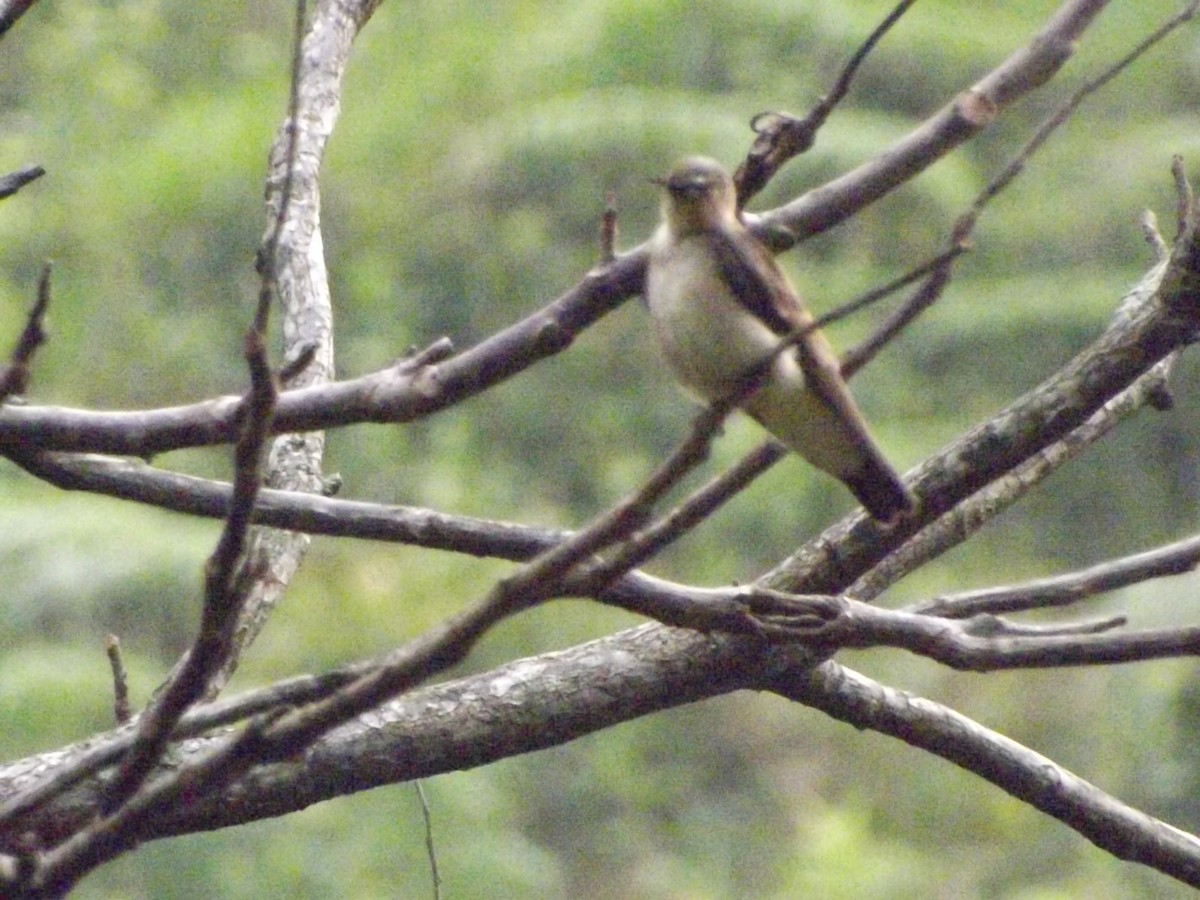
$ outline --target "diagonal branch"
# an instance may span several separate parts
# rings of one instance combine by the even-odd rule
[[[951,230],[944,262],[938,266],[922,286],[865,341],[850,352],[846,362],[846,368],[856,368],[867,363],[885,345],[939,299],[950,279],[950,267],[957,255],[969,245],[974,228],[987,205],[1017,178],[1031,158],[1061,126],[1067,122],[1086,99],[1103,88],[1134,62],[1195,16],[1200,0],[1193,0],[1187,7],[1164,23],[1127,53],[1077,90],[1043,122],[1003,169],[979,193],[967,211],[958,218]]]
[[[1065,464],[1076,458],[1154,400],[1166,383],[1166,371],[1171,360],[1168,356],[1126,389],[1107,402],[1080,426],[958,504],[849,586],[846,591],[856,598],[868,600],[878,596],[905,576],[966,541],[1001,513],[1015,504]]]
[[[818,593],[835,593],[868,567],[907,541],[911,535],[1004,474],[1004,470],[1046,452],[1028,465],[1047,467],[1056,457],[1055,445],[1087,444],[1139,404],[1137,391],[1113,401],[1161,357],[1190,342],[1200,306],[1190,311],[1185,279],[1161,265],[1150,271],[1121,304],[1122,310],[1100,337],[1046,382],[927,461],[918,469],[914,480],[925,499],[910,531],[881,529],[855,515],[834,526],[815,543],[802,548],[791,561],[796,582],[791,588]],[[391,541],[523,561],[566,538],[564,533],[407,508],[264,490],[255,511],[256,522],[313,533]],[[198,515],[224,516],[229,487],[189,476],[155,470],[139,462],[57,454],[32,454],[14,459],[38,476],[64,488],[94,491]],[[889,574],[873,576],[875,587],[856,586],[858,596],[873,596],[912,567],[906,564]],[[750,478],[779,455],[765,447],[746,471]],[[1182,242],[1174,251],[1175,267],[1186,268],[1189,253]],[[731,489],[718,481],[711,487],[719,504]],[[1091,439],[1073,431],[1084,425],[1101,429]],[[829,557],[822,548],[843,541],[837,558]],[[1153,394],[1155,375],[1140,386]],[[926,548],[938,545],[923,535]],[[812,588],[798,588],[802,581],[811,581]],[[856,571],[856,560],[870,561]],[[1014,480],[1029,480],[1016,471]]]
[[[6,198],[14,194],[26,185],[45,175],[45,169],[39,165],[27,165],[0,178],[0,199]],[[3,34],[3,26],[0,22],[0,34]],[[0,12],[1,18],[4,12]]]
[[[780,674],[773,682],[775,692],[862,729],[868,729],[892,736],[941,757],[997,785],[1006,792],[1063,823],[1119,859],[1142,863],[1194,887],[1200,887],[1200,839],[1128,806],[1045,757],[944,706],[904,691],[888,687],[829,661],[816,669],[797,666]]]
[[[784,113],[759,113],[750,123],[757,136],[750,151],[733,176],[737,189],[739,210],[760,191],[787,161],[811,148],[818,132],[834,109],[845,97],[859,68],[876,45],[913,4],[916,0],[901,0],[857,50],[843,68],[830,91],[817,102],[803,120]]]
[[[993,614],[1051,608],[1071,605],[1092,596],[1158,578],[1193,572],[1200,564],[1200,537],[1193,536],[1170,544],[1095,565],[1082,570],[1014,585],[987,588],[939,597],[906,608],[908,612],[951,618],[964,618],[983,613]]]
[[[44,322],[51,298],[50,285],[51,266],[47,264],[43,267],[38,284],[37,299],[27,318],[25,326],[15,345],[8,364],[0,368],[0,406],[11,396],[22,394],[28,385],[31,373],[31,365],[35,352],[46,339]]]
[[[781,207],[760,216],[763,235],[780,251],[838,224],[908,180],[994,122],[1003,109],[1049,81],[1071,57],[1080,38],[1109,0],[1066,0],[1036,35],[987,75],[959,95],[910,134],[867,163]]]

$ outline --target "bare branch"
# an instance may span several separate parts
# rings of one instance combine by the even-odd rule
[[[919,515],[893,529],[882,528],[864,516],[853,516],[832,527],[765,576],[765,585],[801,593],[838,593],[906,541],[922,526],[1069,434],[1161,360],[1194,341],[1200,317],[1200,299],[1192,273],[1200,263],[1194,232],[1187,232],[1175,244],[1169,262],[1155,266],[1128,295],[1110,326],[1085,350],[1032,391],[925,462],[905,479],[920,501]],[[831,567],[826,550],[837,546],[837,565]],[[828,581],[828,572],[841,569],[841,575]],[[873,591],[889,579],[876,579]],[[860,583],[855,591],[868,592]]]
[[[671,456],[633,494],[578,533],[541,554],[520,571],[499,581],[483,600],[402,647],[392,651],[378,667],[308,707],[285,714],[262,735],[267,746],[274,745],[280,753],[293,754],[338,725],[461,661],[483,634],[503,618],[536,605],[564,591],[570,572],[598,551],[629,536],[645,518],[653,504],[673,488],[683,476],[706,457],[711,437],[745,392],[753,391],[756,379],[749,379],[727,399],[710,404],[697,418],[692,431]],[[630,554],[621,558],[624,569],[606,569],[603,583],[588,585],[598,591],[636,564],[637,558]],[[214,770],[225,781],[244,770],[234,759],[223,768]],[[750,623],[742,623],[739,630],[752,629]],[[723,607],[719,615],[729,615]]]
[[[251,513],[259,487],[262,455],[277,390],[258,331],[247,332],[246,349],[252,384],[246,399],[245,434],[236,446],[235,477],[232,503],[219,541],[205,568],[205,594],[199,633],[183,661],[140,720],[136,739],[109,788],[104,807],[105,814],[113,814],[130,800],[156,764],[180,717],[190,705],[205,695],[213,675],[234,651],[233,634],[251,584],[261,574],[256,563],[245,555]],[[111,832],[106,828],[95,829],[95,840],[111,840]],[[81,845],[77,852],[85,857],[93,851]]]
[[[420,778],[413,781],[421,807],[425,831],[427,854],[429,861],[434,900],[441,900],[442,895],[441,888],[441,880],[438,868],[436,851],[433,834],[432,821],[429,805]]]
[[[525,561],[566,538],[568,533],[502,522],[440,513],[427,509],[330,498],[320,495],[263,488],[259,493],[253,515],[253,523],[312,534],[396,542],[475,555]],[[33,474],[60,488],[93,492],[192,515],[223,519],[228,515],[232,489],[229,484],[154,468],[140,461],[83,454],[40,453],[27,457],[16,456],[15,461]]]
[[[841,647],[891,646],[904,649],[960,669],[983,671],[1004,668],[1101,664],[1194,654],[1200,649],[1200,628],[1171,629],[1089,638],[1085,635],[1108,631],[1124,623],[1118,619],[1042,627],[1014,625],[985,614],[960,623],[919,614],[878,609],[856,601],[823,597],[798,597],[755,588],[729,588],[704,591],[659,583],[664,591],[676,592],[678,602],[742,611],[741,617],[756,616],[760,626],[755,633],[790,643],[799,640],[825,652]],[[267,710],[284,708],[328,696],[354,679],[377,669],[375,664],[366,662],[318,678],[302,677],[188,715],[176,736],[181,738]],[[114,759],[130,739],[126,736],[94,746],[71,769],[35,790],[27,790],[4,806],[1,833],[24,819],[72,785]],[[654,580],[640,576],[637,587],[645,596]],[[762,645],[751,656],[762,656]]]
[[[234,670],[241,643],[235,639],[237,625],[255,591],[262,597],[262,575],[266,567],[264,551],[248,545],[252,513],[262,481],[263,458],[278,397],[278,385],[269,364],[265,342],[271,299],[277,277],[276,254],[281,226],[287,217],[296,151],[295,129],[288,137],[287,170],[276,226],[263,246],[260,290],[253,323],[245,338],[245,356],[250,375],[250,389],[238,412],[242,431],[235,445],[232,501],[220,539],[205,567],[205,590],[200,627],[194,643],[139,721],[135,738],[107,790],[102,805],[103,817],[46,858],[33,877],[58,892],[95,866],[129,846],[123,836],[150,810],[163,785],[139,794],[186,709],[213,689],[215,675]],[[290,114],[296,116],[301,43],[306,9],[305,0],[298,0],[295,26]]]
[[[932,306],[941,297],[949,283],[952,273],[951,265],[954,258],[968,249],[969,243],[965,235],[960,238],[956,232],[950,239],[951,249],[939,256],[932,270],[905,303],[897,310],[866,339],[846,353],[844,368],[856,371],[868,363],[892,340],[913,322],[924,311]]]
[[[332,329],[312,333],[304,326],[310,319],[331,318],[317,220],[317,175],[309,172],[303,180],[298,174],[299,156],[304,138],[301,115],[314,113],[311,86],[303,99],[310,102],[302,107],[303,57],[307,11],[307,0],[295,0],[287,116],[272,148],[271,161],[281,160],[282,172],[268,172],[267,208],[270,220],[257,254],[260,283],[253,330],[259,353],[247,353],[257,389],[270,392],[269,413],[254,421],[255,443],[265,442],[278,402],[278,383],[267,368],[265,341],[272,297],[282,301],[285,368],[293,383],[327,381],[332,373]],[[245,553],[240,565],[238,609],[222,659],[206,680],[204,697],[211,700],[235,671],[245,648],[256,638],[295,574],[309,544],[309,536],[256,529],[247,533]],[[266,469],[266,482],[272,486],[319,491],[324,435],[284,436],[274,442]],[[261,448],[256,447],[252,458],[239,449],[251,440],[247,436],[239,441],[238,467],[254,477],[253,492],[246,495],[251,507],[262,484]],[[312,229],[316,252],[302,255],[286,252],[304,229]],[[321,105],[337,102],[321,92]],[[231,518],[238,507],[235,481],[235,500],[230,512]],[[319,16],[312,25],[316,30],[322,21]],[[245,509],[246,523],[252,511]],[[305,286],[296,291],[297,281]]]
[[[959,670],[981,672],[1001,670],[1113,664],[1200,655],[1200,626],[1112,633],[1125,623],[1120,617],[1044,629],[1013,625],[988,613],[970,619],[954,620],[883,609],[855,601],[847,601],[842,617],[830,618],[821,630],[801,635],[808,647],[835,649],[889,646],[903,649]]]
[[[0,406],[11,396],[25,392],[30,376],[30,365],[37,349],[47,338],[43,324],[50,300],[50,281],[51,267],[48,262],[43,268],[39,278],[37,298],[27,318],[26,324],[13,350],[10,363],[0,370]]]
[[[1143,214],[1140,224],[1147,243],[1153,251],[1156,261],[1163,261],[1168,257],[1170,248],[1159,230],[1156,216],[1152,210],[1146,210]]]
[[[1183,11],[1169,20],[1127,54],[1080,88],[1038,127],[1032,136],[976,197],[968,210],[957,219],[951,231],[943,258],[916,293],[866,340],[848,354],[847,365],[856,368],[869,362],[879,351],[940,298],[951,277],[951,266],[958,255],[969,247],[974,228],[987,205],[1018,177],[1028,162],[1058,128],[1065,124],[1084,101],[1114,79],[1130,65],[1194,16],[1198,4],[1194,1]]]
[[[412,422],[459,402],[570,346],[578,332],[640,289],[646,257],[639,250],[591,273],[577,286],[551,305],[448,360],[420,368],[394,367],[357,378],[287,390],[281,394],[274,427],[277,433],[318,431],[352,424]],[[143,411],[93,411],[46,406],[0,407],[0,451],[14,447],[109,453],[147,458],[170,450],[231,443],[237,435],[238,397],[227,396],[188,405]]]
[[[840,222],[879,199],[991,124],[1005,107],[1049,81],[1072,55],[1076,44],[1109,0],[1066,0],[1039,33],[986,76],[959,95],[935,115],[873,160],[777,209],[760,216],[761,235],[780,251]]]
[[[208,584],[217,588],[229,586],[228,596],[208,591],[201,633],[178,674],[141,720],[133,743],[106,795],[105,810],[110,815],[85,831],[90,841],[78,835],[49,857],[40,877],[57,886],[67,872],[85,871],[99,852],[96,841],[115,849],[123,847],[139,821],[155,809],[149,797],[171,798],[177,794],[176,781],[185,782],[194,796],[215,790],[263,760],[292,756],[331,729],[460,661],[486,631],[506,616],[538,604],[561,591],[565,577],[575,565],[603,547],[628,535],[644,517],[647,509],[705,456],[713,433],[741,396],[737,391],[727,402],[711,404],[698,419],[692,433],[639,491],[583,531],[552,547],[516,574],[501,580],[481,602],[389,654],[380,664],[303,709],[287,711],[263,730],[254,730],[253,742],[259,755],[246,754],[238,741],[169,779],[165,779],[135,795],[187,705],[195,699],[232,639],[228,626],[253,572],[235,583],[217,581],[224,540],[210,563]],[[249,520],[248,506],[244,520],[234,515],[239,508],[237,483],[229,523]],[[756,386],[749,378],[743,392]]]
[[[908,574],[967,540],[1005,510],[1012,506],[1063,465],[1077,457],[1146,405],[1160,392],[1169,364],[1169,357],[1140,378],[1127,389],[1106,403],[1082,425],[1053,444],[1044,448],[958,505],[919,533],[916,537],[858,579],[846,591],[860,600],[874,598]]]
[[[254,720],[219,751],[212,753],[193,764],[185,774],[175,773],[156,779],[113,813],[93,822],[44,855],[39,866],[30,877],[31,884],[22,890],[22,896],[41,897],[60,897],[82,877],[97,866],[135,847],[138,842],[134,836],[139,823],[148,819],[156,811],[180,805],[180,799],[190,791],[213,769],[223,765],[228,755],[253,756],[266,719]]]
[[[838,103],[846,96],[859,67],[882,38],[916,0],[902,0],[858,49],[843,68],[830,92],[823,96],[803,120],[781,112],[759,113],[751,122],[751,128],[757,136],[746,158],[734,174],[739,210],[760,191],[786,162],[809,149],[815,140],[816,135]]]
[[[595,596],[603,602],[611,602],[613,598],[606,599],[605,593],[617,578],[653,556],[703,521],[752,482],[759,475],[787,454],[787,449],[776,441],[770,441],[761,445],[732,467],[710,481],[650,528],[645,529],[619,548],[610,559],[581,569],[568,578],[564,586],[566,593],[578,596]],[[676,619],[665,620],[652,614],[658,620],[681,624],[686,622]],[[710,623],[703,627],[715,627]]]
[[[1176,238],[1190,230],[1195,228],[1196,212],[1196,205],[1192,187],[1187,177],[1182,157],[1177,154],[1172,158],[1171,169],[1177,192]]]
[[[747,649],[763,646],[760,641],[733,640],[647,625],[580,646],[505,665],[489,673],[422,689],[382,706],[314,744],[305,756],[309,772],[339,770],[357,779],[305,777],[291,759],[278,767],[258,753],[260,765],[230,786],[247,802],[231,803],[226,793],[197,794],[187,803],[162,808],[138,827],[137,838],[148,840],[195,829],[202,820],[214,828],[292,811],[317,802],[322,791],[329,796],[442,772],[553,745],[649,713],[751,685],[767,661]],[[94,817],[99,784],[89,781],[10,828],[0,829],[0,850],[11,851],[13,838],[21,833],[37,833],[47,846],[58,842]],[[10,799],[16,782],[26,789],[64,762],[60,753],[54,766],[31,758],[0,770],[0,798]],[[228,734],[195,739],[177,747],[175,762],[183,768],[229,745]],[[479,717],[496,703],[517,704],[546,725],[532,730],[508,716]],[[445,753],[446,731],[434,734],[426,714],[430,708],[444,708],[449,716],[442,721],[454,732],[456,753]],[[352,761],[374,755],[378,766],[355,766]],[[382,752],[399,739],[408,749],[403,753]],[[563,690],[564,678],[575,682],[583,694]],[[90,745],[101,746],[107,738],[100,737]]]
[[[1000,414],[991,425],[981,426],[921,467],[916,482],[929,484],[919,523],[926,524],[1004,473],[1004,466],[1017,465],[1046,446],[1064,442],[1029,464],[995,489],[1008,497],[1037,470],[1041,477],[1094,439],[1141,404],[1136,390],[1109,405],[1088,428],[1065,440],[1074,421],[1084,422],[1114,394],[1119,394],[1154,355],[1192,340],[1190,328],[1154,298],[1162,292],[1167,270],[1156,266],[1122,304],[1122,312],[1102,336],[1058,374]],[[404,508],[388,508],[318,497],[307,500],[266,491],[255,514],[263,522],[319,533],[402,541],[472,553],[526,559],[563,536]],[[62,487],[100,491],[202,515],[222,515],[227,494],[210,482],[151,470],[141,464],[43,455],[15,460]],[[879,532],[868,522],[851,517],[797,555],[809,572],[824,571],[819,583],[844,587],[847,582],[826,581],[836,570],[823,555],[821,540],[843,540],[847,534],[862,535],[841,550],[843,562],[865,552],[882,559],[912,533]],[[943,539],[929,534],[865,583],[854,586],[856,597],[874,596],[921,560],[946,550],[939,542],[962,534],[963,518],[945,521]],[[779,453],[761,448],[728,485],[713,484],[715,502],[776,459]],[[976,511],[965,507],[961,514],[975,522],[981,510],[996,506],[996,496],[981,496]],[[1156,376],[1143,382],[1138,390],[1152,390]],[[1009,455],[1002,459],[995,455],[1008,441]],[[1080,383],[1092,387],[1095,395],[1077,390]],[[706,501],[698,498],[696,510],[702,516]],[[1187,307],[1181,295],[1172,302]],[[1055,424],[1047,435],[1045,422]],[[1187,259],[1182,248],[1175,256]]]
[[[800,647],[765,647],[758,641],[645,626],[565,650],[513,662],[490,672],[422,689],[382,706],[314,744],[306,754],[307,774],[291,763],[261,765],[229,786],[228,793],[197,797],[194,803],[166,806],[139,827],[138,838],[146,840],[284,814],[338,794],[477,765],[563,742],[661,709],[744,688],[770,689],[852,724],[895,736],[961,765],[1063,822],[1111,852],[1152,866],[1190,883],[1200,883],[1200,849],[1193,838],[1123,805],[1039,755],[931,701],[875,683],[830,661],[815,670]],[[0,830],[0,847],[12,851],[11,838],[22,828],[43,834],[48,841],[63,830],[68,833],[94,813],[95,786],[74,791],[13,830]],[[229,736],[195,738],[177,749],[183,766],[229,744]],[[13,772],[43,772],[50,760],[30,759],[12,765]],[[495,715],[493,710],[518,706],[528,714],[518,718]],[[0,771],[0,797],[12,793],[11,777]],[[455,754],[445,753],[446,734],[454,735]],[[434,726],[425,715],[430,708],[443,711]],[[314,772],[341,772],[340,778],[311,777]],[[372,759],[372,766],[355,765],[358,759]]]
[[[600,264],[605,265],[612,263],[616,258],[616,247],[618,236],[618,219],[616,207],[616,194],[609,190],[605,196],[605,207],[602,215],[600,233]]]
[[[949,618],[964,618],[982,613],[1000,613],[1068,606],[1099,594],[1153,579],[1193,572],[1200,563],[1200,538],[1195,536],[1147,551],[1104,562],[1083,570],[1015,585],[995,587],[938,597],[926,602],[906,607],[909,612]]]
[[[29,165],[21,168],[0,178],[0,199],[4,199],[14,194],[26,185],[45,175],[45,169],[39,165]],[[0,9],[0,35],[4,33],[3,18],[5,10]]]
[[[1063,823],[1118,858],[1148,865],[1194,887],[1200,887],[1200,840],[1124,804],[1045,757],[933,701],[880,684],[830,661],[815,669],[796,664],[774,680],[774,691],[857,727],[887,734],[941,757],[997,785],[1006,792]]]
[[[127,676],[121,652],[120,642],[116,635],[109,634],[105,642],[106,654],[109,660],[113,678],[114,692],[114,713],[116,724],[121,725],[127,723],[132,715],[129,697]]]

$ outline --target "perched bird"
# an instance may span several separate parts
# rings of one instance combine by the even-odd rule
[[[662,223],[652,239],[646,281],[646,300],[667,360],[683,385],[706,402],[729,396],[757,366],[762,366],[784,336],[814,321],[767,248],[753,236],[738,217],[734,181],[718,162],[697,156],[681,161],[666,178],[656,180],[664,189]],[[785,445],[822,470],[842,480],[873,517],[888,523],[912,508],[913,498],[872,440],[865,421],[840,374],[838,357],[820,331],[810,331],[775,359],[759,388],[740,406]]]

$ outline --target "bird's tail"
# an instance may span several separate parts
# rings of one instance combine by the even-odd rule
[[[884,460],[871,458],[867,465],[849,475],[838,475],[872,517],[884,523],[889,523],[912,510],[914,505],[913,496],[890,466]]]
[[[860,414],[850,406],[850,417],[839,415],[811,391],[796,389],[795,384],[776,382],[767,383],[746,405],[746,411],[783,443],[817,467],[841,480],[874,518],[886,524],[915,507],[913,497],[872,439]]]

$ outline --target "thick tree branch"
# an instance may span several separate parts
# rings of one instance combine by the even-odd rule
[[[1122,858],[1143,862],[1189,883],[1198,883],[1200,848],[1195,839],[1128,808],[1040,756],[931,701],[879,685],[831,662],[809,669],[795,648],[765,649],[759,640],[705,635],[655,626],[644,626],[567,650],[515,662],[488,673],[418,690],[382,706],[313,743],[302,767],[287,763],[259,765],[217,794],[163,810],[142,825],[138,836],[144,840],[238,824],[292,812],[322,800],[382,785],[474,766],[561,743],[646,714],[739,689],[770,689],[857,726],[885,732],[955,762],[1055,817]],[[0,846],[10,852],[22,829],[50,842],[74,831],[92,815],[104,783],[95,779],[83,782],[14,829],[0,830]],[[32,758],[0,769],[0,797],[8,797],[39,779],[52,758]],[[195,739],[179,746],[179,764],[189,764],[229,745],[228,735]],[[71,748],[52,757],[59,765]]]
[[[371,712],[314,743],[306,753],[304,768],[290,763],[259,766],[222,791],[166,811],[145,823],[139,837],[161,836],[235,824],[293,811],[323,799],[393,782],[481,764],[510,755],[554,745],[631,718],[750,685],[763,663],[736,641],[650,625],[567,650],[509,664],[488,674],[417,691]],[[32,831],[51,844],[74,832],[94,814],[102,783],[89,780],[12,829],[0,833],[0,847],[10,851],[21,832]],[[44,774],[29,759],[0,769],[0,798],[11,798],[13,789],[27,788]],[[229,736],[193,740],[180,748],[179,764],[191,763],[229,744]],[[696,654],[721,647],[720,662],[710,668]],[[510,711],[503,716],[487,716],[486,711],[499,701]]]

